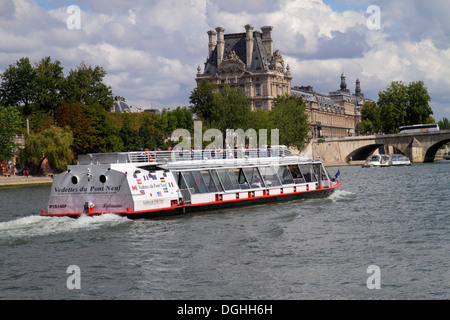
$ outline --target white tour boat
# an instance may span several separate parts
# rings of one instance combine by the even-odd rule
[[[362,167],[378,167],[401,166],[407,166],[411,165],[409,158],[403,155],[399,154],[387,155],[389,154],[379,154],[377,155],[373,155],[366,160]]]
[[[394,166],[410,166],[411,164],[411,163],[408,157],[405,156],[400,154],[393,154],[395,155],[391,155],[391,165]]]
[[[229,150],[223,151],[215,150],[136,152],[80,155],[77,164],[68,166],[67,170],[55,176],[52,186],[47,211],[42,210],[41,216],[65,216],[76,217],[84,215],[118,214],[132,219],[157,217],[181,214],[197,211],[264,203],[276,201],[328,197],[341,184],[336,177],[330,177],[321,161],[313,161],[291,154],[288,148],[279,149]]]
[[[366,160],[362,167],[366,168],[367,167],[386,167],[391,165],[391,160],[389,155],[385,154],[376,154],[378,155],[373,155]]]

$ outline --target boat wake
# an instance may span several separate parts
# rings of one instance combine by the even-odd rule
[[[65,233],[73,232],[81,230],[86,231],[98,229],[106,227],[113,227],[130,221],[129,219],[112,214],[103,214],[105,215],[91,217],[85,216],[75,219],[67,217],[55,218],[52,217],[32,216],[25,217],[5,222],[0,222],[0,239],[29,237],[42,236]]]
[[[355,193],[343,190],[337,190],[328,198],[330,199],[334,202],[339,202],[352,201],[356,198],[356,194]]]

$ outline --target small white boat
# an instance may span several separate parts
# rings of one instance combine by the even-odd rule
[[[405,156],[400,154],[393,154],[395,155],[391,155],[391,165],[394,166],[410,166],[411,164],[411,163],[408,157]]]
[[[362,167],[366,168],[369,167],[387,167],[391,165],[391,159],[390,155],[383,154],[379,154],[377,155],[373,155],[366,160]]]

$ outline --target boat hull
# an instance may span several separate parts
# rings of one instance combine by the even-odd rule
[[[104,214],[114,214],[126,217],[133,220],[138,219],[147,219],[167,217],[199,212],[212,211],[223,209],[255,205],[300,200],[323,198],[329,197],[341,184],[340,182],[329,188],[322,188],[314,190],[298,192],[286,194],[268,195],[257,197],[224,201],[216,201],[207,203],[193,204],[183,204],[167,208],[144,211],[109,213],[78,213],[56,214],[48,214],[42,213],[43,216],[68,216],[73,218],[77,218],[83,215],[88,216],[96,216]]]

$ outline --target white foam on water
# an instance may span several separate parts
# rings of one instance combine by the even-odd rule
[[[29,216],[5,222],[0,222],[0,238],[21,237],[26,237],[41,236],[71,232],[82,230],[93,230],[105,227],[109,227],[119,225],[130,221],[129,219],[113,214],[104,214],[99,216],[82,216],[76,219],[65,217],[55,217]]]
[[[350,192],[351,191],[340,190],[336,190],[333,194],[329,196],[329,200],[330,198],[333,202],[342,201],[347,201],[352,200],[356,198],[356,193]]]

